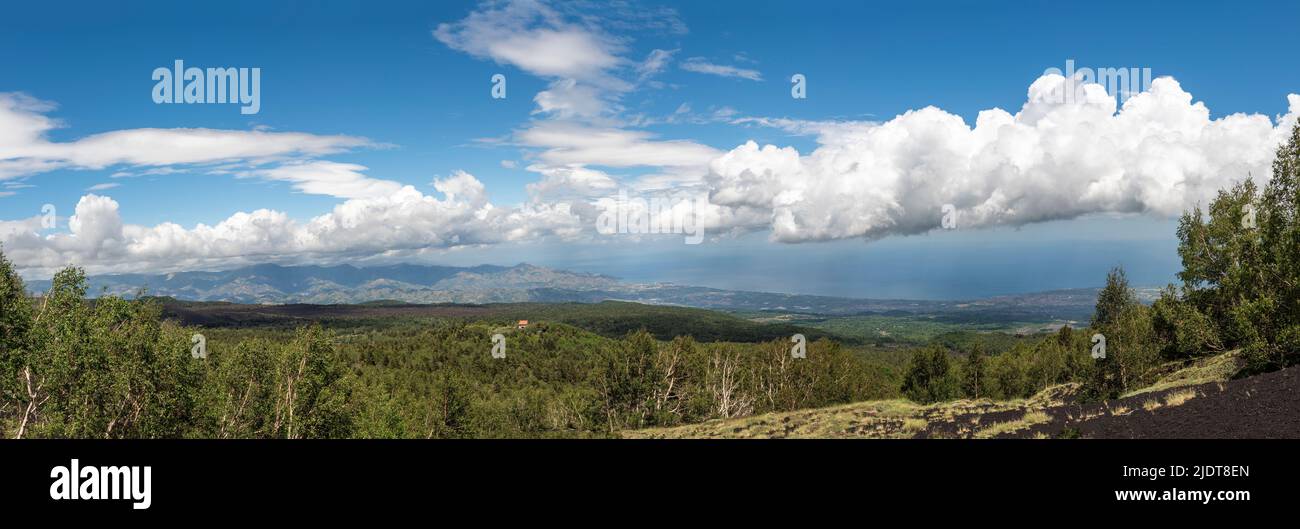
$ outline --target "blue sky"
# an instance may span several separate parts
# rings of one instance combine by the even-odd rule
[[[55,119],[28,136],[0,139],[0,231],[7,256],[35,278],[71,262],[97,272],[229,267],[252,262],[536,262],[628,277],[734,288],[888,297],[959,297],[1097,284],[1112,264],[1124,264],[1139,283],[1170,282],[1177,265],[1170,217],[1245,172],[1267,175],[1269,143],[1291,116],[1287,96],[1300,90],[1294,55],[1300,6],[1279,3],[1095,2],[1084,8],[1047,2],[755,2],[533,3],[424,2],[304,3],[222,2],[220,9],[148,2],[131,5],[11,6],[0,24],[0,86],[15,124]],[[1088,67],[1142,67],[1178,82],[1108,117],[1087,106],[1040,120],[1023,111],[1031,85],[1069,59]],[[681,236],[611,236],[593,233],[594,213],[623,187],[646,196],[692,193],[711,196],[709,239],[701,245],[682,245]],[[155,104],[150,73],[178,59],[192,67],[261,67],[261,110],[250,116],[227,104]],[[1027,139],[1003,127],[1000,143],[945,122],[951,116],[973,129],[981,111],[997,107],[1036,137]],[[953,201],[967,222],[955,233],[942,233],[939,205]],[[1073,151],[1118,162],[1065,161],[1057,148],[1079,140]],[[807,76],[808,98],[791,98],[791,74]],[[43,205],[55,205],[59,220],[53,229],[38,225]],[[506,75],[506,98],[490,97],[492,75]],[[750,141],[791,150],[732,153]],[[195,130],[229,132],[218,140],[191,141]],[[1224,118],[1235,113],[1260,116],[1268,125]],[[894,121],[898,115],[928,107],[940,112]],[[584,143],[604,133],[620,138],[609,145]],[[400,200],[387,197],[401,185],[413,188]],[[1209,113],[1197,122],[1198,101]]]

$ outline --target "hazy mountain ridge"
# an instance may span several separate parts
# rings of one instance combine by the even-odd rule
[[[143,289],[146,294],[195,301],[224,301],[240,303],[303,303],[326,304],[357,303],[378,300],[393,300],[414,303],[531,301],[527,291],[532,288],[555,285],[579,289],[587,287],[618,284],[612,277],[552,270],[525,264],[509,267],[486,265],[467,267],[400,265],[360,268],[349,265],[329,266],[284,266],[265,264],[218,272],[182,272],[155,275],[135,274],[93,276],[88,279],[90,296],[113,295],[133,297]],[[50,280],[28,281],[29,290],[43,292],[49,288]]]
[[[421,304],[436,303],[585,302],[612,300],[736,311],[765,311],[833,315],[874,314],[934,314],[938,317],[968,318],[975,314],[1003,319],[1038,319],[1085,320],[1091,315],[1098,288],[1071,289],[964,301],[865,299],[728,290],[663,283],[625,283],[611,276],[551,269],[523,263],[515,266],[484,265],[469,267],[401,265],[359,268],[350,265],[328,266],[300,266],[258,265],[221,272],[182,272],[155,275],[137,274],[90,276],[88,294],[133,297],[143,290],[148,295],[195,301],[222,301],[251,304],[354,304],[385,300]],[[50,280],[28,281],[29,290],[40,293],[49,288]],[[1152,299],[1152,290],[1144,289],[1139,293],[1144,300]]]

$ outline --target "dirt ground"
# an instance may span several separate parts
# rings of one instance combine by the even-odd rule
[[[1067,406],[1047,409],[1053,421],[1018,432],[1016,436],[1031,436],[1042,433],[1055,437],[1075,434],[1089,438],[1300,438],[1300,368],[1291,368],[1275,372],[1221,383],[1213,383],[1149,393],[1089,406]],[[1185,402],[1177,403],[1181,398],[1190,396],[1188,392],[1195,392]],[[1115,413],[1125,408],[1129,409],[1127,414]]]
[[[1247,378],[1154,391],[1119,399],[1085,405],[1057,402],[1042,407],[1029,403],[1008,409],[971,410],[967,413],[925,415],[928,426],[915,437],[1066,438],[1200,438],[1219,439],[1242,438],[1262,439],[1275,438],[1300,438],[1300,368],[1292,368]],[[1068,395],[1062,395],[1060,400],[1073,401]],[[1027,420],[1029,413],[1041,413]]]
[[[1247,378],[1172,387],[1099,403],[1079,404],[1075,402],[1076,385],[1057,386],[1027,400],[1003,402],[968,400],[925,406],[901,400],[864,402],[828,408],[779,413],[675,427],[624,432],[626,438],[1079,438],[1199,438],[1232,439],[1300,438],[1300,366],[1284,370]]]

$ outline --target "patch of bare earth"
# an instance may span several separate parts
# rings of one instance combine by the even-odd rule
[[[1051,410],[1053,421],[1036,427],[1027,432],[1055,436],[1066,435],[1093,438],[1300,438],[1300,368],[1292,368],[1242,379],[1197,385],[1142,394],[1090,406],[1068,406]]]
[[[1244,379],[1194,383],[1179,372],[1160,384],[1115,400],[1086,404],[1076,403],[1077,384],[1052,387],[1030,399],[1004,402],[967,400],[924,406],[901,400],[865,402],[829,408],[780,413],[670,428],[624,432],[625,437],[656,438],[1104,438],[1300,438],[1300,366]]]

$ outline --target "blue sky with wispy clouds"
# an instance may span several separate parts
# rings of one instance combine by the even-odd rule
[[[0,25],[0,237],[6,256],[33,278],[71,263],[99,272],[228,268],[250,263],[536,263],[600,272],[636,279],[762,290],[888,297],[957,297],[1094,285],[1117,263],[1143,284],[1173,281],[1173,216],[1247,173],[1266,179],[1273,147],[1299,111],[1300,72],[1293,68],[1300,39],[1292,27],[1300,6],[1274,3],[1094,2],[1085,7],[1033,2],[514,2],[221,3],[220,8],[158,3],[9,6]],[[260,112],[247,116],[232,104],[155,104],[150,73],[179,59],[191,67],[260,67]],[[637,196],[707,196],[708,208],[690,211],[706,226],[706,242],[688,246],[680,235],[600,234],[595,219],[620,191]],[[1122,104],[1085,86],[1076,100],[1056,100],[1069,81],[1043,72],[1072,60],[1081,68],[1149,68],[1160,80]],[[960,215],[959,230],[943,230],[940,209],[950,203]],[[807,77],[807,99],[792,99],[790,77]],[[506,98],[490,97],[495,74],[506,76]],[[51,228],[41,210],[48,204],[58,213]]]

